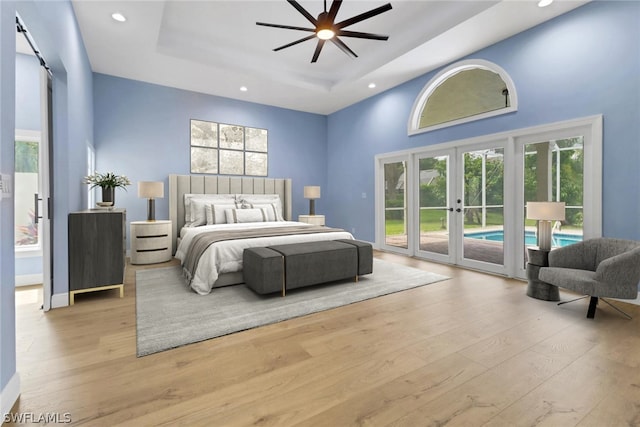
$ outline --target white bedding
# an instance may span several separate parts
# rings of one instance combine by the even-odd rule
[[[294,243],[309,241],[345,239],[354,239],[350,232],[343,231],[335,232],[254,238],[223,241],[212,244],[203,254],[199,262],[191,284],[192,289],[199,294],[204,295],[210,293],[216,281],[221,274],[241,271],[244,248],[255,247],[265,247],[270,245]],[[299,226],[313,226],[305,223],[286,221],[287,222],[279,221],[275,222],[267,222],[236,224],[221,224],[196,227],[184,227],[180,234],[182,238],[176,252],[175,257],[183,261],[193,237],[199,233],[218,230],[226,230],[268,227]]]

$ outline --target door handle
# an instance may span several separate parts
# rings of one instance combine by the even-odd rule
[[[462,211],[461,208],[457,208],[456,211],[457,212],[461,212]]]
[[[453,212],[454,209],[451,207],[446,209],[449,210],[447,211]]]
[[[43,200],[39,197],[38,193],[34,193],[34,223],[37,224],[39,223],[39,219],[42,219],[42,216],[40,216],[39,211],[39,201]]]

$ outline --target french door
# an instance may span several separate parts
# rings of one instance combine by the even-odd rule
[[[506,233],[504,209],[505,203],[505,174],[504,161],[505,141],[486,144],[415,154],[414,167],[418,174],[414,187],[414,229],[416,236],[416,255],[424,258],[498,273],[505,274],[505,237]]]
[[[379,248],[422,258],[520,278],[525,278],[526,247],[536,245],[535,221],[526,220],[526,203],[530,201],[561,201],[566,203],[566,221],[554,223],[554,247],[564,246],[588,238],[601,236],[602,116],[587,118],[461,141],[376,157],[376,243]]]

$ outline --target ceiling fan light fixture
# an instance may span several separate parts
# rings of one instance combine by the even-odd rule
[[[332,25],[333,24],[326,10],[326,1],[325,3],[325,11],[319,14],[317,21],[316,34],[317,37],[322,40],[329,40],[333,38],[336,33]]]
[[[330,28],[322,28],[317,31],[316,34],[318,38],[324,40],[328,40],[332,39],[335,35],[335,32]]]

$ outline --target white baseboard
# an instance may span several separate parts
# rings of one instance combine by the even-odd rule
[[[16,371],[7,384],[0,393],[0,406],[2,413],[3,421],[5,415],[8,414],[20,395],[20,380],[19,375]]]
[[[51,300],[51,308],[58,308],[65,307],[69,306],[69,294],[67,293],[61,293],[59,294],[53,294]]]
[[[15,276],[15,287],[34,285],[43,283],[43,274],[42,273],[38,274],[19,275]]]

